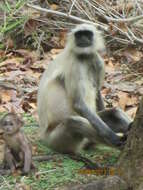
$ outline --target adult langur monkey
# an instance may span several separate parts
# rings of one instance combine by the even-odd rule
[[[93,143],[101,142],[103,143],[107,143],[114,146],[119,147],[125,142],[115,133],[120,132],[125,133],[128,131],[128,127],[132,120],[126,116],[124,112],[116,108],[105,110],[103,101],[100,90],[104,80],[104,63],[98,52],[98,50],[104,49],[104,43],[101,35],[94,26],[86,24],[79,25],[69,33],[66,46],[62,53],[59,54],[54,61],[49,64],[41,79],[38,94],[38,105],[39,123],[42,134],[42,138],[50,148],[62,153],[77,153],[82,148],[85,143],[85,139]]]

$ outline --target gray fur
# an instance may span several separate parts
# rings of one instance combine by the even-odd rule
[[[41,79],[38,92],[38,108],[39,122],[41,134],[41,138],[46,142],[48,146],[60,152],[77,152],[82,145],[85,139],[89,139],[89,141],[95,142],[101,140],[105,142],[109,142],[115,145],[120,142],[120,138],[114,133],[110,127],[108,127],[98,115],[97,112],[98,108],[100,110],[104,109],[103,100],[100,92],[104,79],[104,64],[103,60],[98,53],[98,50],[104,49],[104,43],[101,35],[94,26],[85,24],[81,24],[71,31],[71,32],[68,36],[67,43],[65,49],[48,65],[48,69],[44,73]],[[74,33],[81,30],[91,30],[94,34],[94,42],[92,46],[83,48],[75,46]],[[100,105],[95,105],[97,101]]]

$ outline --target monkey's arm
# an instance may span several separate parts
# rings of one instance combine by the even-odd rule
[[[116,146],[118,146],[122,145],[122,142],[120,137],[116,135],[117,134],[113,132],[113,130],[108,127],[109,126],[104,123],[104,122],[97,114],[92,112],[88,107],[83,100],[84,99],[80,97],[76,97],[74,103],[74,108],[77,113],[79,113],[79,114],[87,119],[88,119],[88,120],[95,129],[101,138],[102,138],[108,143],[110,143]]]
[[[101,111],[105,109],[104,101],[102,96],[101,93],[101,88],[103,84],[104,80],[105,73],[104,62],[100,55],[97,52],[95,55],[95,70],[96,74],[95,78],[96,88],[95,90],[97,91],[96,96],[96,103],[95,101],[96,105],[97,111]]]
[[[12,154],[10,149],[9,149],[7,145],[5,145],[4,152],[4,162],[3,160],[4,164],[4,168],[5,166],[6,168],[11,170],[11,172],[15,172],[14,171],[16,168],[14,162],[14,158]]]
[[[102,95],[101,96],[101,92],[102,91],[98,90],[97,94],[96,97],[97,95],[96,102],[97,111],[101,111],[105,109],[104,101]]]
[[[32,157],[31,151],[29,150],[30,149],[24,146],[23,147],[24,151],[23,149],[24,153],[24,165],[23,172],[27,174],[30,170],[31,167]]]
[[[32,153],[28,143],[27,140],[23,134],[22,133],[20,137],[19,137],[21,145],[21,149],[24,154],[24,166],[23,170],[24,174],[30,173],[29,172],[31,168],[32,158]]]
[[[83,75],[82,71],[83,70],[79,68],[78,71],[82,73],[77,73],[74,69],[72,72],[69,78],[68,79],[66,87],[67,93],[72,100],[73,104],[73,109],[79,114],[87,119],[95,129],[97,133],[98,133],[100,137],[109,143],[109,142],[114,145],[119,146],[123,143],[120,141],[120,137],[115,134],[112,129],[109,128],[107,124],[104,123],[104,122],[97,114],[90,110],[90,109],[86,103],[85,100],[85,93],[86,85],[83,80],[81,80]]]

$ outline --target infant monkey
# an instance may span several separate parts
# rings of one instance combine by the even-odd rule
[[[20,129],[23,125],[21,118],[20,118],[14,113],[9,113],[5,115],[4,115],[0,121],[0,129],[2,129],[3,136],[2,134],[2,136],[5,142],[4,157],[4,169],[10,169],[11,172],[14,172],[18,167],[22,168],[22,172],[23,174],[27,174],[29,173],[32,166],[32,151],[30,143],[29,144],[28,140],[25,135]]]

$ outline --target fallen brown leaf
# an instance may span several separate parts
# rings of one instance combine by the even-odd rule
[[[136,114],[137,108],[137,106],[133,107],[126,111],[127,115],[128,115],[132,118],[134,118]]]
[[[119,102],[119,107],[121,107],[124,111],[125,109],[125,108],[130,98],[129,97],[128,93],[120,91],[118,92]]]

